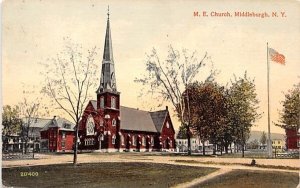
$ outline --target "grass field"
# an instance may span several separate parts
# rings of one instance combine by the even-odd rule
[[[238,163],[230,163],[220,162],[216,162],[208,161],[204,162],[193,160],[174,160],[174,162],[181,163],[195,164],[199,164],[216,165],[238,165],[247,166],[251,166],[250,164]],[[294,170],[298,170],[300,169],[296,167],[282,166],[270,165],[256,164],[255,167],[264,168],[279,169]]]
[[[261,171],[239,170],[236,170],[207,181],[202,183],[194,188],[198,187],[205,188],[229,188],[227,187],[234,188],[276,188],[296,188],[299,182],[299,177],[298,173],[284,172],[277,172]]]
[[[176,165],[144,163],[90,163],[86,164],[80,164],[75,167],[70,164],[25,167],[9,168],[4,168],[2,172],[4,185],[18,187],[167,187],[192,180],[199,177],[204,176],[218,169],[212,168],[208,168],[184,166]]]

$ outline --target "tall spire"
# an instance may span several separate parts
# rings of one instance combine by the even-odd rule
[[[109,11],[109,7],[108,5],[107,20],[107,24],[105,40],[104,51],[103,55],[103,59],[107,60],[107,61],[109,60],[113,60],[112,42],[111,37],[110,25],[109,16],[110,15]]]
[[[106,31],[104,48],[102,64],[101,77],[100,81],[100,85],[97,91],[97,93],[101,93],[107,91],[113,92],[117,92],[115,75],[114,62],[113,58],[112,41],[111,37],[110,24],[109,15],[110,15],[109,11],[109,7],[108,6],[107,19],[107,24]]]

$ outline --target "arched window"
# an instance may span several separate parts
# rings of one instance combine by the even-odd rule
[[[170,127],[168,122],[166,122],[166,127],[169,128]]]
[[[134,134],[132,137],[132,145],[135,146],[136,146],[136,140]]]
[[[151,138],[151,146],[154,146],[154,139],[152,135]]]
[[[100,108],[104,108],[104,97],[100,97]]]
[[[94,128],[95,126],[93,117],[90,115],[89,116],[86,123],[86,135],[94,135]]]
[[[112,144],[115,144],[116,138],[116,136],[114,134],[112,137]]]
[[[115,97],[111,97],[111,108],[116,108],[116,98]]]
[[[145,146],[146,144],[146,140],[144,136],[142,138],[142,145]]]
[[[124,137],[125,136],[121,135],[121,144],[124,145],[125,145],[125,142]]]
[[[112,121],[112,126],[116,126],[117,122],[116,124],[116,120],[115,117]]]

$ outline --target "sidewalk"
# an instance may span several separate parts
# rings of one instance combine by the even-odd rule
[[[252,159],[246,158],[224,158],[210,157],[170,156],[152,155],[140,153],[87,153],[83,154],[78,154],[78,163],[88,163],[111,162],[153,162],[158,163],[177,164],[195,166],[208,166],[237,168],[256,168],[258,167],[244,166],[250,164]],[[37,165],[60,164],[65,163],[72,163],[73,159],[73,154],[36,154],[34,159],[10,160],[6,161],[2,161],[2,167],[6,168],[7,167],[30,166]],[[299,159],[255,159],[257,165],[264,165],[277,166],[281,168],[285,166],[289,167],[298,168],[300,169],[300,164]]]

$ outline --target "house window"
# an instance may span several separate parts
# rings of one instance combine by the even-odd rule
[[[66,133],[64,132],[62,132],[62,139],[65,139]]]
[[[63,142],[61,143],[62,147],[65,147],[65,142]]]
[[[103,119],[100,119],[100,126],[103,126],[104,122],[103,123]]]
[[[172,140],[170,140],[169,145],[171,148],[172,146]]]
[[[95,125],[94,124],[94,120],[92,116],[90,114],[87,120],[86,127],[86,135],[94,135],[94,129]]]
[[[115,117],[112,121],[112,126],[116,126],[116,120]]]
[[[151,146],[154,146],[154,139],[155,138],[151,137]]]
[[[94,139],[92,138],[86,138],[85,141],[84,141],[86,146],[93,145],[94,145]]]
[[[166,127],[169,128],[170,127],[168,122],[166,122]]]
[[[116,98],[115,97],[111,97],[111,108],[116,108]]]
[[[132,137],[132,145],[135,146],[136,146],[136,140],[134,134]]]
[[[144,136],[142,138],[142,145],[145,146],[146,144],[146,140]]]
[[[112,137],[112,144],[115,144],[116,138],[116,136],[114,134]]]
[[[125,136],[121,135],[121,144],[124,145],[125,143],[124,137]]]
[[[100,97],[100,108],[104,108],[104,97]]]

